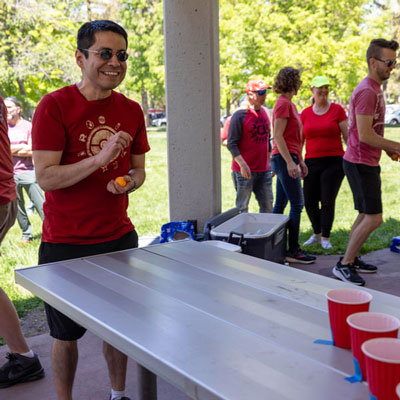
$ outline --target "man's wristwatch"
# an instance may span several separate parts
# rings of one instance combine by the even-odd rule
[[[132,178],[133,183],[133,187],[124,193],[129,194],[133,192],[137,189],[136,181]]]

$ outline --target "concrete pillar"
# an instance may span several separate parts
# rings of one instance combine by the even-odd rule
[[[198,219],[198,231],[203,229],[204,222],[212,216],[219,213],[221,208],[221,182],[219,133],[220,129],[219,76],[219,41],[218,18],[219,5],[217,0],[164,0],[164,20],[167,120],[168,150],[169,202],[170,220],[179,220]]]

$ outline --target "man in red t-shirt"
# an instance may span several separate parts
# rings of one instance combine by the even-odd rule
[[[236,192],[236,207],[243,212],[248,212],[248,205],[253,191],[259,204],[259,212],[266,213],[272,212],[273,195],[272,194],[272,176],[270,170],[270,163],[269,159],[270,149],[270,120],[267,112],[263,106],[266,97],[267,87],[263,80],[259,79],[252,79],[247,84],[246,89],[249,107],[237,110],[233,115],[229,125],[228,141],[227,146],[231,153],[233,158],[232,163],[232,175]]]
[[[86,23],[78,30],[76,61],[82,72],[82,78],[80,82],[46,95],[37,107],[33,120],[32,135],[32,144],[37,180],[45,193],[43,233],[39,253],[39,264],[132,248],[138,246],[138,236],[127,214],[128,194],[139,188],[145,180],[145,153],[149,150],[143,113],[139,104],[114,91],[123,80],[127,69],[127,33],[122,27],[112,21],[100,20]],[[52,356],[54,376],[58,398],[72,399],[72,386],[78,358],[77,340],[81,338],[86,330],[46,303],[45,307],[51,334],[54,338]],[[124,394],[127,357],[105,342],[104,353],[108,365],[111,382],[111,400],[127,399]],[[122,175],[127,183],[121,187],[115,179]]]
[[[381,180],[379,162],[382,149],[391,157],[400,155],[400,143],[383,138],[384,126],[385,104],[384,97],[381,87],[382,82],[388,79],[396,64],[396,52],[399,46],[395,40],[389,41],[382,39],[376,39],[371,41],[367,53],[368,75],[356,88],[352,94],[350,101],[349,120],[349,134],[346,151],[343,158],[343,167],[353,194],[355,208],[359,213],[351,229],[349,241],[345,254],[338,262],[333,269],[333,273],[338,279],[358,285],[364,286],[365,282],[358,272],[373,273],[377,271],[377,267],[364,262],[357,255],[362,246],[371,234],[382,222]]]
[[[38,357],[29,347],[25,340],[21,330],[17,313],[12,303],[2,288],[0,286],[0,336],[4,339],[8,346],[11,353],[7,356],[8,360],[0,369],[0,389],[8,387],[18,383],[39,379],[44,376],[44,372]],[[13,165],[10,147],[10,142],[7,131],[7,110],[2,98],[0,96],[0,244],[9,230],[13,225],[17,214],[17,200],[16,187],[13,177]]]

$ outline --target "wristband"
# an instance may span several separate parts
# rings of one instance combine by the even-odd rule
[[[133,192],[136,191],[137,187],[136,182],[133,178],[131,178],[133,182],[133,187],[124,193],[129,194]]]

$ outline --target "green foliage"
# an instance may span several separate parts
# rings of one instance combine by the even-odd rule
[[[75,64],[74,58],[75,38],[77,28],[80,24],[76,18],[72,18],[81,7],[78,1],[59,2],[55,0],[34,0],[30,1],[7,1],[0,3],[0,54],[0,67],[2,71],[1,90],[1,95],[15,95],[20,99],[29,113],[43,95],[64,85],[76,81],[78,74],[78,68],[72,68]]]
[[[238,93],[243,93],[247,79],[255,76],[262,77],[271,85],[280,68],[290,66],[301,69],[303,85],[296,100],[301,108],[309,104],[310,95],[309,84],[312,78],[317,75],[326,75],[332,82],[333,96],[343,103],[348,102],[352,91],[356,85],[367,72],[365,53],[371,39],[380,36],[387,37],[390,33],[386,21],[388,13],[373,7],[366,7],[371,3],[366,0],[305,0],[300,3],[293,1],[274,1],[255,0],[250,3],[246,0],[220,0],[220,48],[221,70],[221,104],[228,105],[239,97]],[[272,107],[277,96],[271,92],[267,98],[267,106]]]
[[[142,94],[142,105],[147,112],[148,105],[153,105],[164,106],[164,83],[165,79],[164,68],[164,48],[163,25],[163,12],[161,0],[125,0],[122,5],[120,12],[122,23],[129,34],[129,48],[132,55],[129,61],[128,67],[129,71],[127,78],[126,87]]]

